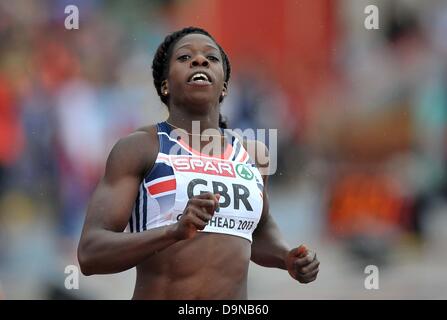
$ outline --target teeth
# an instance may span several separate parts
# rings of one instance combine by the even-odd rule
[[[194,81],[209,81],[209,80],[206,74],[202,73],[196,73],[198,74],[194,74],[191,80]]]

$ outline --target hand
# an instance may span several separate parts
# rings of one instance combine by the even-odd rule
[[[289,273],[293,278],[301,283],[308,283],[314,281],[317,277],[319,270],[319,262],[314,251],[309,250],[305,245],[302,245],[297,248],[292,249],[288,254],[286,258],[286,265]]]
[[[190,239],[194,237],[198,230],[203,230],[211,219],[219,206],[219,202],[220,194],[214,194],[207,192],[190,198],[186,206],[180,219],[176,224],[175,231],[176,238],[180,240]]]

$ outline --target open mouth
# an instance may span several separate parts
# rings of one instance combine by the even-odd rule
[[[188,79],[188,83],[202,85],[208,85],[212,83],[210,76],[203,72],[196,72]]]

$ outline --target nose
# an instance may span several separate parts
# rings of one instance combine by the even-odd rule
[[[196,55],[191,61],[191,67],[195,67],[200,66],[207,67],[209,66],[209,62],[207,58],[202,55],[198,54],[200,55]]]

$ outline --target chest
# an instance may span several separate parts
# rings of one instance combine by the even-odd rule
[[[210,226],[239,229],[248,229],[244,231],[253,231],[253,230],[260,218],[263,206],[263,181],[258,169],[250,164],[213,158],[189,156],[181,156],[171,155],[170,160],[174,172],[176,183],[176,198],[174,207],[174,211],[178,216],[183,211],[189,199],[204,192],[210,192],[216,194],[220,194],[219,204],[220,208],[215,212],[215,220],[211,222]]]

